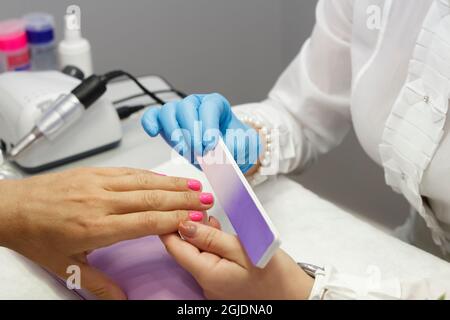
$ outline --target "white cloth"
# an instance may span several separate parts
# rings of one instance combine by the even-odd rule
[[[449,253],[450,225],[450,172],[448,162],[450,151],[450,138],[446,121],[450,88],[450,12],[448,0],[423,0],[419,1],[399,0],[321,0],[318,4],[316,16],[317,21],[312,36],[304,45],[300,53],[280,78],[265,102],[235,107],[237,115],[255,117],[272,129],[278,129],[280,137],[279,171],[283,173],[305,169],[320,155],[339,145],[353,125],[361,144],[371,158],[385,169],[386,182],[396,191],[402,193],[422,219],[410,218],[410,238],[414,244],[433,252],[438,245],[444,253]],[[417,287],[415,281],[401,284],[400,294],[394,294],[390,287],[384,293],[382,284],[375,297],[410,298],[433,298],[430,291],[418,290],[412,293],[406,288]],[[450,279],[415,279],[426,287],[448,289],[450,285]],[[327,275],[328,279],[341,279],[338,283],[347,288],[360,286],[355,282],[341,280],[348,277]],[[417,226],[424,221],[429,230]],[[321,290],[327,287],[327,282],[317,281],[322,284]],[[355,288],[354,292],[372,292]],[[432,236],[432,243],[422,240]],[[328,297],[340,296],[328,293]]]

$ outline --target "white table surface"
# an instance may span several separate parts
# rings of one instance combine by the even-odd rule
[[[256,188],[256,193],[281,234],[283,248],[298,261],[313,263],[318,265],[331,264],[343,271],[361,274],[372,264],[380,267],[385,277],[398,276],[404,279],[418,279],[438,274],[447,274],[450,278],[450,264],[440,259],[402,242],[360,220],[349,213],[322,199],[286,177],[279,177],[274,181],[270,182]],[[156,170],[172,175],[199,178],[209,188],[203,174],[184,162],[176,161],[167,162],[171,159],[172,152],[161,138],[151,139],[145,135],[139,124],[140,113],[123,122],[124,137],[119,148],[56,169],[61,170],[77,166],[124,166],[150,169],[158,167]],[[0,249],[0,299],[72,299],[77,298],[64,289],[37,266],[7,249]],[[107,95],[113,100],[126,95],[140,92],[127,82],[112,84]],[[149,77],[144,80],[146,85],[153,90],[164,89],[165,83],[157,78]],[[222,210],[218,207],[211,212],[223,219]]]

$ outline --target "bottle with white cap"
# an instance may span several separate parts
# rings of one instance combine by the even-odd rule
[[[74,13],[65,14],[65,29],[64,38],[60,43],[58,48],[59,62],[61,70],[67,66],[74,66],[80,69],[86,77],[92,75],[93,71],[91,49],[89,41],[82,37],[79,17]]]

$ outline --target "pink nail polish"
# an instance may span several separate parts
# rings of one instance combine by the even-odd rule
[[[212,194],[210,193],[204,193],[200,194],[200,201],[202,204],[209,205],[213,203],[214,202],[214,198]]]
[[[195,191],[200,191],[202,189],[202,185],[200,181],[191,179],[192,180],[188,180],[187,184],[189,189]]]
[[[192,220],[190,221],[197,222],[201,222],[203,219],[203,213],[198,211],[193,211],[189,212],[189,218]]]

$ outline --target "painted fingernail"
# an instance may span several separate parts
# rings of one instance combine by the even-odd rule
[[[204,216],[202,212],[196,211],[192,211],[190,212],[189,213],[189,219],[190,217],[191,221],[196,222],[200,222],[202,221]]]
[[[195,236],[197,229],[197,227],[195,223],[194,222],[184,221],[186,222],[182,222],[179,226],[179,232],[183,237],[187,238],[191,238]]]
[[[202,204],[209,205],[213,203],[214,202],[214,198],[212,194],[210,193],[201,193],[200,196],[200,201]]]
[[[187,184],[189,189],[195,191],[200,191],[202,189],[202,185],[200,181],[192,179],[190,180],[188,180]]]

